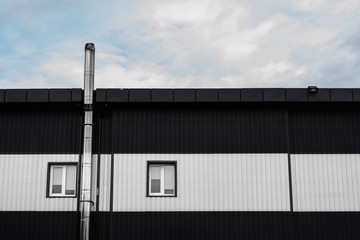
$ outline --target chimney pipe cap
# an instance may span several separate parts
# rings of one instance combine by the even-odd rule
[[[95,48],[95,44],[93,43],[86,43],[85,48],[85,50],[93,50],[94,52]]]

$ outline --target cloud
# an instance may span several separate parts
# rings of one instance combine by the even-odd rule
[[[161,5],[157,5],[150,14],[150,17],[155,20],[160,27],[166,27],[172,24],[198,24],[205,23],[209,21],[213,21],[220,13],[219,7],[219,3],[215,1],[213,2],[202,0],[204,1],[195,1],[186,0],[182,1],[161,2]]]
[[[83,63],[77,62],[79,61],[74,61],[63,59],[54,59],[54,60],[47,62],[43,63],[40,67],[41,72],[45,73],[45,74],[49,80],[51,79],[58,82],[59,86],[64,86],[66,82],[69,85],[81,87],[82,86],[84,70],[83,69]],[[63,83],[60,82],[62,81]]]
[[[307,0],[291,0],[289,1],[288,1],[292,6],[295,9],[300,11],[309,12],[321,12],[332,15],[335,14],[342,14],[356,10],[359,6],[360,5],[359,1],[355,0],[344,0],[340,1],[336,0],[319,0],[315,1]]]
[[[186,78],[178,79],[165,72],[160,66],[154,65],[131,65],[126,68],[120,65],[114,64],[110,64],[102,68],[98,69],[96,72],[96,88],[107,88],[110,86],[120,88],[167,88],[186,87],[191,78]]]
[[[3,87],[15,86],[32,87],[30,81],[34,81],[34,86],[53,87],[81,87],[83,83],[83,47],[86,42],[96,42],[96,87],[280,87],[305,87],[310,84],[326,87],[360,87],[358,79],[360,53],[358,46],[360,2],[353,0],[336,1],[332,0],[321,0],[314,2],[303,0],[250,1],[224,0],[176,0],[122,1],[108,0],[105,4],[93,0],[91,4],[69,1],[55,1],[55,5],[44,0],[32,1],[5,1],[0,10],[1,23],[0,40],[0,81]]]
[[[40,75],[34,75],[32,76],[26,77],[21,79],[21,80],[15,82],[14,80],[5,78],[0,78],[0,85],[7,89],[26,88],[43,88],[49,86],[47,82],[48,81],[44,76]]]
[[[165,2],[159,1],[146,7],[149,11],[142,11],[140,18],[147,22],[154,31],[149,32],[148,38],[157,40],[165,47],[164,51],[168,52],[168,57],[174,59],[174,64],[181,64],[186,61],[189,62],[195,55],[199,54],[215,59],[219,58],[223,60],[231,59],[239,57],[245,57],[256,50],[258,42],[269,32],[272,27],[272,22],[263,22],[254,26],[246,26],[248,14],[246,7],[236,3],[235,1],[212,1],[208,0],[198,1],[185,1],[173,0],[175,1]]]
[[[338,65],[337,59],[330,56],[336,53],[339,57],[345,52],[338,49],[339,45],[349,29],[344,29],[344,26],[351,27],[349,19],[351,15],[344,17],[338,14],[335,10],[339,8],[345,11],[357,12],[347,7],[353,1],[349,0],[339,6],[339,2],[323,0],[311,5],[309,1],[292,1],[288,3],[277,1],[279,5],[278,11],[268,11],[272,14],[257,15],[257,10],[262,4],[257,1],[253,2],[233,1],[174,1],[154,1],[145,6],[146,12],[142,11],[139,17],[146,23],[151,30],[146,37],[152,40],[156,39],[161,47],[159,55],[170,60],[166,67],[172,71],[179,69],[192,74],[197,81],[192,81],[193,86],[233,86],[286,86],[299,87],[314,82],[321,85],[338,86],[335,81],[327,81],[321,76],[329,74],[324,65]],[[296,11],[305,12],[316,12],[313,14],[301,14],[285,10],[289,3]],[[339,66],[338,71],[346,71]],[[210,7],[213,2],[215,8]],[[356,85],[353,78],[352,83]]]

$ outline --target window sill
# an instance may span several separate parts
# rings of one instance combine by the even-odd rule
[[[77,196],[48,196],[45,198],[77,198]]]
[[[175,198],[178,196],[176,195],[168,196],[154,195],[148,195],[145,197],[154,198]]]

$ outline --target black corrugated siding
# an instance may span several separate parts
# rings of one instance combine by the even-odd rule
[[[331,240],[337,240],[341,239],[352,240],[356,240],[360,239],[360,212],[294,212],[294,227],[296,239],[303,240],[318,240],[322,239]]]
[[[67,240],[78,239],[79,223],[79,212],[31,212],[17,211],[1,212],[0,210],[0,239],[7,240],[23,240],[27,239],[46,240]]]
[[[15,154],[24,153],[79,153],[81,147],[80,143],[81,117],[81,113],[76,105],[70,104],[52,104],[50,105],[22,105],[20,109],[17,105],[8,105],[0,110],[0,153],[4,153],[8,154],[15,153]]]
[[[276,104],[266,103],[154,103],[127,103],[114,105],[105,110],[95,108],[96,114],[102,114],[101,145],[101,153],[254,153],[282,153],[287,152],[286,120],[287,109],[289,109],[289,125],[291,153],[360,153],[360,112],[356,103],[291,103],[287,105],[283,103]],[[55,103],[51,104],[5,104],[0,109],[0,153],[79,153],[81,148],[81,107],[70,103]],[[93,147],[97,153],[98,143],[97,137]],[[95,128],[93,132],[97,133],[97,121],[95,118]]]
[[[111,153],[113,148],[113,153],[280,153],[287,152],[286,122],[286,109],[274,105],[244,104],[221,104],[217,103],[211,104],[193,103],[173,104],[147,104],[128,104],[118,105],[112,110],[113,114],[105,115],[102,127],[103,134],[101,147],[102,153]],[[113,145],[108,143],[112,134]],[[112,131],[110,125],[112,123]]]
[[[293,104],[289,111],[290,143],[291,153],[360,153],[360,115],[359,106],[356,104],[334,104],[336,103],[318,104],[314,104],[308,105],[297,105]]]
[[[154,239],[158,240],[167,239],[178,240],[188,239],[186,240],[237,239],[265,239],[288,240],[293,239],[292,222],[290,213],[286,212],[116,212],[112,213],[100,212],[101,213],[91,215],[91,239],[106,240],[114,239],[133,240]]]
[[[360,239],[360,212],[116,212],[112,213],[100,212],[91,214],[91,239],[103,240],[120,239],[126,240],[145,239],[151,240],[174,239],[200,240],[237,239],[252,240],[256,239],[297,240],[337,240],[341,239],[352,240],[356,240]]]

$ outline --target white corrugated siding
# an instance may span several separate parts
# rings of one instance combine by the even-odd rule
[[[306,155],[291,155],[294,211],[360,211],[360,155],[356,154],[308,154]]]
[[[98,156],[97,154],[93,154],[92,157],[92,168],[91,185],[91,200],[92,200],[94,204],[91,207],[91,211],[96,211],[96,203],[97,199],[96,197],[97,179],[97,178],[98,158],[97,160]]]
[[[289,194],[288,173],[287,154],[116,154],[114,158],[114,198],[113,207],[114,211],[289,211]],[[162,198],[146,197],[146,169],[148,160],[165,161],[177,161],[177,197],[171,198]]]
[[[102,211],[109,211],[110,209],[110,191],[111,171],[111,156],[110,154],[108,155],[101,155],[100,174],[99,198],[99,210]]]
[[[76,198],[46,198],[48,162],[78,162],[79,155],[71,155],[61,154],[51,155],[45,154],[37,155],[33,154],[29,155],[21,154],[23,155],[0,155],[0,211],[76,211],[77,202]]]

